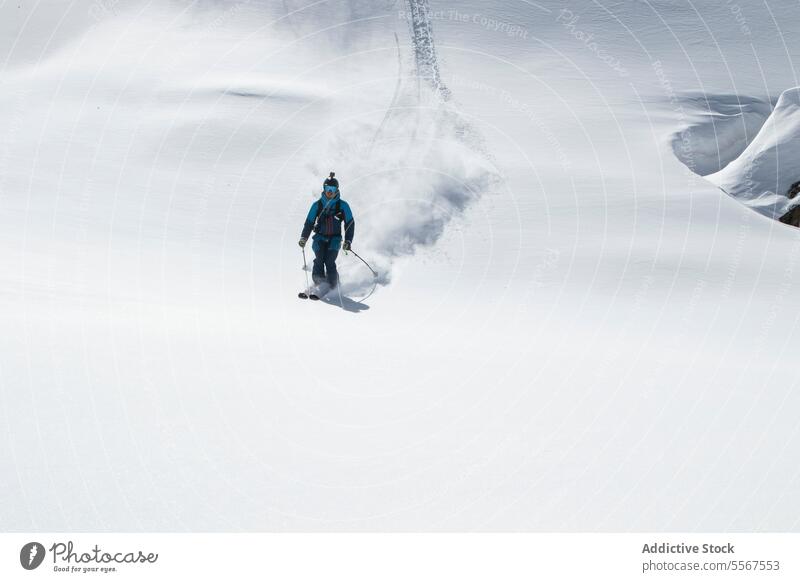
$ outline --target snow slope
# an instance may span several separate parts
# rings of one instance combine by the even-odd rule
[[[733,175],[784,108],[775,97],[800,84],[794,71],[800,48],[787,38],[800,22],[795,2],[777,1],[763,7],[661,0],[631,3],[498,1],[348,2],[97,2],[88,7],[54,0],[44,5],[0,5],[0,243],[3,337],[0,343],[0,458],[10,478],[0,480],[0,515],[6,530],[771,530],[797,530],[799,374],[789,361],[797,319],[789,305],[800,284],[798,231],[749,210],[696,172]],[[335,170],[358,221],[354,248],[380,271],[379,284],[354,256],[341,256],[344,295],[319,305],[295,299],[305,279],[297,240],[304,216],[330,170]]]

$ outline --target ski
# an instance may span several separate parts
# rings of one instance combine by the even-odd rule
[[[304,291],[298,292],[298,298],[303,299],[309,299],[313,301],[317,301],[321,299],[329,290],[327,285],[323,285],[315,288],[311,288]]]
[[[331,290],[329,286],[325,282],[315,287],[310,288],[303,292],[298,293],[298,297],[302,299],[309,299],[313,301],[319,301]]]

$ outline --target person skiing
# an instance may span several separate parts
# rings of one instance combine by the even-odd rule
[[[338,285],[338,276],[336,261],[340,247],[349,252],[354,234],[354,218],[348,203],[341,199],[338,181],[332,171],[325,181],[320,199],[312,204],[305,221],[298,245],[304,249],[310,233],[314,231],[312,248],[315,255],[312,272],[312,280],[318,285],[326,281],[332,290]],[[344,241],[342,241],[342,225],[344,225]]]

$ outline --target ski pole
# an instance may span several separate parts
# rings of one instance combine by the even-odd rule
[[[378,277],[378,273],[361,257],[354,251],[353,251],[351,247],[350,252],[351,252],[365,264],[373,274],[373,275],[376,279]]]
[[[310,289],[310,287],[308,277],[308,272],[305,251],[304,247],[301,247],[303,257],[304,269],[306,281],[306,290]]]

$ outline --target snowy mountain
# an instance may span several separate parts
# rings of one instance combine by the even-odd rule
[[[796,177],[797,89],[799,7],[787,0],[760,5],[657,0],[626,2],[351,0],[339,2],[183,0],[78,3],[50,1],[0,6],[0,249],[4,330],[0,346],[0,457],[9,477],[0,481],[0,510],[6,530],[278,530],[796,530],[798,508],[798,373],[789,361],[797,321],[789,306],[800,285],[800,231],[776,220],[795,203],[785,195]],[[379,272],[377,280],[353,254],[340,256],[341,293],[317,304],[296,299],[306,278],[298,240],[304,219],[329,171],[335,171],[357,221],[353,249]]]

